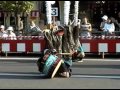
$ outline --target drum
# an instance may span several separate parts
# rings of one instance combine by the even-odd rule
[[[39,72],[43,72],[44,65],[49,56],[49,54],[47,54],[42,56],[38,59],[37,64]]]
[[[39,58],[37,62],[38,70],[41,72],[43,72],[43,68],[45,63],[49,56],[50,56],[51,52],[49,49],[45,49],[43,53],[42,53],[40,58]]]
[[[64,61],[62,59],[57,57],[57,56],[51,54],[45,62],[43,68],[43,72],[47,77],[52,78],[54,77],[58,70],[61,65],[61,63]]]

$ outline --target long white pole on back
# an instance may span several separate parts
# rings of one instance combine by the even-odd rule
[[[68,25],[69,19],[70,7],[70,1],[64,1],[64,25]]]
[[[51,24],[52,22],[52,17],[51,13],[52,13],[51,9],[51,5],[55,3],[55,1],[45,1],[46,3],[46,12],[47,20],[47,24]]]
[[[74,8],[75,6],[74,10],[75,8],[74,17],[74,26],[77,26],[78,21],[78,17],[79,5],[79,1],[75,1],[75,3]]]

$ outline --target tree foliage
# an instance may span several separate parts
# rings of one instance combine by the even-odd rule
[[[33,5],[33,1],[0,1],[0,8],[4,11],[8,11],[21,12],[25,12],[29,13],[32,9],[34,4]]]

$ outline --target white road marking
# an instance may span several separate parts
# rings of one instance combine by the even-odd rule
[[[109,78],[107,79],[113,78],[117,78],[118,79],[119,78],[120,80],[120,76],[106,76],[108,75],[103,76],[93,75],[73,75],[70,77],[77,78],[75,77],[80,78]]]
[[[120,76],[110,76],[106,75],[102,76],[98,75],[76,75],[74,74],[70,77],[73,78],[105,78],[109,79],[113,78],[116,79],[120,79]],[[27,77],[32,76],[41,76],[39,77],[44,76],[44,74],[40,74],[42,73],[38,74],[31,74],[33,73],[29,74],[24,74],[20,73],[22,74],[12,73],[0,73],[0,76],[29,76]]]

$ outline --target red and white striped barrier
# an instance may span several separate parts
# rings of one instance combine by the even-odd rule
[[[89,52],[94,53],[95,51],[95,53],[99,52],[103,52],[112,53],[120,52],[120,36],[108,36],[104,37],[104,39],[100,36],[95,36],[94,38],[94,36],[91,38],[83,37],[85,38],[81,37],[83,38],[80,37],[80,41],[82,44],[82,46],[84,50],[84,52]]]
[[[17,38],[16,36],[17,40],[2,40],[1,38],[0,43],[0,51],[5,52],[34,52],[32,53],[36,52],[40,52],[44,50],[47,44],[46,43],[44,36],[17,36]],[[103,40],[101,36],[93,36],[91,37],[80,37],[80,41],[82,45],[84,52],[95,53],[102,52],[113,53],[120,52],[120,36],[106,36]]]
[[[2,40],[1,38],[0,43],[0,51],[3,52],[34,52],[32,53],[36,52],[40,52],[44,50],[46,45],[46,41],[45,41],[44,37],[40,36],[19,36],[18,35],[17,40]]]
[[[101,36],[92,36],[88,37],[84,36],[78,36],[82,39],[120,39],[120,36],[103,36],[105,37]]]

